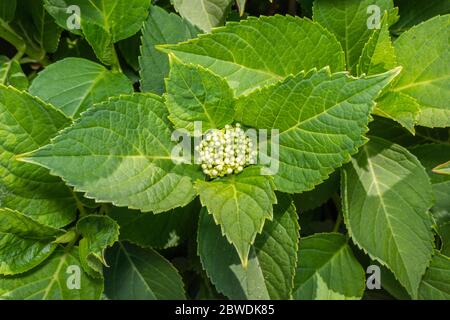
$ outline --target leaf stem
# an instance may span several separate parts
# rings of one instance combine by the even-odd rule
[[[4,39],[11,44],[17,49],[18,53],[15,55],[19,57],[19,58],[25,53],[27,46],[23,38],[14,31],[9,25],[9,24],[2,19],[0,19],[0,38]]]

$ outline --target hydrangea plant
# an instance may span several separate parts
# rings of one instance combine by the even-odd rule
[[[450,183],[448,178],[450,109],[448,32],[450,23],[449,6],[440,3],[425,9],[403,0],[397,8],[391,0],[302,1],[287,14],[263,15],[277,11],[277,3],[245,7],[246,1],[204,0],[202,10],[193,10],[196,0],[162,1],[161,6],[151,5],[149,0],[35,0],[14,0],[0,5],[0,45],[14,51],[13,57],[1,58],[0,77],[0,299],[173,299],[198,298],[263,299],[360,299],[381,285],[383,294],[397,298],[450,299],[449,216]],[[368,271],[375,270],[372,277],[365,279]]]

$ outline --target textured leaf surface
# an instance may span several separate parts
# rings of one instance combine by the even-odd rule
[[[36,149],[49,143],[50,139],[55,136],[57,132],[70,124],[69,120],[61,113],[52,107],[32,97],[26,93],[20,92],[11,87],[0,86],[0,206],[16,210],[32,217],[40,223],[56,227],[62,227],[71,222],[75,217],[76,204],[71,191],[64,185],[60,179],[49,175],[48,170],[31,164],[22,163],[15,160],[16,156]]]
[[[96,277],[102,277],[103,265],[108,266],[104,257],[104,253],[107,247],[111,247],[115,242],[119,240],[119,225],[112,219],[107,216],[95,215],[89,215],[79,220],[77,224],[77,229],[83,238],[79,242],[80,261],[85,271],[90,275]]]
[[[395,51],[389,33],[388,17],[386,13],[383,18],[379,29],[375,29],[369,38],[363,49],[357,65],[357,74],[360,75],[364,74],[371,75],[385,72],[394,68],[397,66]]]
[[[378,6],[381,15],[386,11],[390,12],[393,8],[393,0],[350,0],[343,1],[323,0],[315,0],[313,8],[313,19],[333,33],[339,41],[344,49],[347,66],[347,70],[354,72],[366,42],[369,40],[374,30],[368,28],[369,19],[371,14],[367,12],[369,6],[374,5]]]
[[[184,62],[198,64],[208,68],[216,74],[225,78],[238,95],[251,91],[259,87],[276,82],[291,74],[296,74],[303,70],[307,70],[329,66],[332,71],[340,71],[344,69],[344,56],[341,48],[335,37],[319,25],[308,20],[289,16],[276,16],[255,18],[251,17],[238,23],[232,22],[221,28],[214,29],[212,33],[177,45],[167,45],[160,48],[171,53]]]
[[[450,54],[448,37],[448,33],[450,22],[450,15],[436,17],[410,29],[399,37],[394,44],[398,63],[404,67],[393,90],[396,92],[401,92],[415,98],[419,104],[421,113],[418,122],[419,125],[430,127],[446,127],[450,126],[450,107],[448,103],[450,99],[449,81],[450,77]]]
[[[180,300],[185,299],[183,284],[181,277],[173,266],[157,252],[151,249],[143,249],[133,245],[119,242],[111,249],[107,251],[107,261],[112,267],[105,269],[105,293],[110,299],[119,300]]]
[[[419,288],[419,298],[427,300],[450,300],[450,258],[436,252],[431,262],[430,266],[427,270],[423,278]]]
[[[338,167],[349,160],[351,154],[356,153],[357,149],[366,141],[362,135],[366,132],[371,110],[378,94],[400,71],[396,69],[383,74],[360,79],[350,77],[344,73],[330,74],[329,69],[325,68],[319,71],[312,71],[305,75],[301,74],[287,79],[272,86],[264,88],[249,95],[239,98],[237,102],[236,120],[251,127],[263,129],[278,129],[279,159],[277,152],[269,156],[272,167],[277,168],[274,178],[277,189],[284,192],[297,193],[309,190],[324,180]]]
[[[11,85],[15,87],[20,90],[26,90],[28,87],[28,79],[22,70],[20,63],[16,60],[13,59],[11,60],[3,56],[0,56],[0,84],[7,86]]]
[[[113,44],[119,41],[130,37],[139,31],[148,14],[148,9],[150,5],[150,1],[146,0],[92,0],[88,1],[84,0],[45,0],[47,10],[61,27],[68,29],[67,21],[72,14],[67,12],[67,8],[72,5],[77,5],[80,9],[81,17],[80,15],[81,28],[86,39],[90,43],[99,59],[108,64],[114,63],[117,58],[113,50]],[[80,32],[75,29],[70,31]]]
[[[380,98],[377,102],[376,108],[374,110],[374,114],[388,118],[392,119],[400,124],[410,132],[410,133],[415,134],[415,127],[414,127],[417,123],[420,113],[420,106],[416,99],[410,96],[400,92],[389,92],[389,93]]]
[[[73,248],[71,252],[66,252],[62,249],[56,250],[51,257],[38,267],[28,272],[18,276],[0,276],[0,298],[4,299],[21,300],[83,300],[100,299],[103,289],[103,282],[91,279],[81,269],[76,248]],[[73,272],[73,267],[80,267],[80,285],[79,289],[72,288],[73,282],[72,277],[76,276]]]
[[[295,286],[293,296],[294,299],[305,300],[331,300],[358,299],[362,298],[365,286],[365,277],[364,270],[354,256],[344,236],[337,233],[318,233],[300,240],[300,249],[298,257],[298,262],[297,271],[294,282]]]
[[[47,258],[53,251],[57,245],[50,243],[59,235],[63,233],[59,230],[43,225],[20,213],[9,209],[0,209],[0,274],[7,275],[22,273],[31,269]]]
[[[233,0],[171,0],[174,7],[179,14],[190,22],[206,32],[210,32],[212,28],[223,24],[229,7]]]
[[[234,99],[232,91],[225,80],[200,66],[196,66],[183,64],[172,61],[169,78],[166,82],[167,89],[166,102],[170,115],[169,119],[173,122],[175,127],[185,129],[192,133],[194,132],[194,121],[201,121],[203,133],[210,129],[222,129],[225,125],[233,123],[234,111]]]
[[[60,176],[70,185],[74,186],[77,191],[85,192],[87,198],[93,198],[100,202],[111,202],[116,205],[148,211],[160,212],[188,204],[196,196],[190,178],[203,178],[198,168],[190,165],[176,165],[172,160],[171,151],[175,144],[170,141],[171,133],[167,110],[159,97],[146,94],[135,94],[111,99],[88,110],[74,125],[63,132],[48,145],[27,156],[23,160],[35,163],[51,169],[52,174]]]
[[[411,152],[417,157],[426,169],[431,181],[434,195],[434,204],[431,210],[435,217],[437,224],[439,225],[450,220],[441,220],[439,217],[450,215],[450,176],[442,175],[434,172],[433,168],[439,164],[450,159],[450,144],[433,143],[418,146],[411,148]]]
[[[70,117],[78,117],[80,113],[86,110],[94,104],[106,100],[110,97],[122,94],[131,94],[133,90],[132,84],[123,74],[109,71],[104,67],[88,60],[77,58],[66,58],[51,65],[38,74],[37,78],[33,82],[30,88],[30,93],[53,105]]]
[[[260,174],[261,168],[253,166],[245,169],[243,172],[237,175],[232,175],[211,181],[196,181],[196,189],[200,197],[201,202],[213,216],[216,224],[220,225],[222,232],[226,237],[230,243],[234,245],[244,266],[247,265],[249,252],[257,234],[261,232],[266,219],[272,219],[273,215],[273,204],[277,202],[271,177]]]
[[[191,226],[196,219],[193,210],[197,206],[189,205],[185,207],[177,208],[163,214],[144,213],[134,210],[123,208],[112,207],[108,215],[112,218],[120,225],[120,239],[128,241],[143,247],[149,247],[157,249],[165,249],[179,245],[182,241],[190,238],[192,234],[192,230]]]
[[[273,221],[267,221],[261,234],[257,236],[254,243],[251,247],[247,267],[242,266],[239,257],[234,249],[221,234],[220,228],[215,224],[213,219],[204,208],[200,217],[198,236],[198,252],[203,266],[211,280],[219,291],[231,299],[290,299],[296,265],[296,259],[298,247],[298,226],[296,210],[291,200],[286,196],[280,196],[278,205],[274,205],[274,216]]]
[[[168,44],[174,44],[185,41],[194,37],[199,33],[198,29],[175,14],[166,12],[165,10],[157,6],[151,6],[149,16],[143,27],[142,36],[141,56],[139,58],[141,82],[141,87],[142,91],[148,91],[160,94],[164,93],[164,79],[169,73],[169,64],[167,55],[155,49],[155,45]]]
[[[399,281],[408,291],[412,297],[417,297],[418,286],[431,258],[433,246],[433,234],[431,229],[432,221],[428,212],[432,203],[432,191],[429,179],[419,161],[404,148],[381,139],[371,137],[370,141],[343,171],[342,182],[343,208],[346,225],[354,242],[372,257],[391,269]]]

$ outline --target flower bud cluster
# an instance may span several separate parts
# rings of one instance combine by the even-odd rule
[[[253,151],[253,144],[250,139],[245,133],[239,123],[234,127],[226,125],[224,129],[218,130],[219,129],[212,130],[205,134],[204,138],[195,150],[199,153],[201,165],[204,173],[212,178],[221,177],[234,173],[240,173],[244,168],[250,164],[255,163],[256,151]]]

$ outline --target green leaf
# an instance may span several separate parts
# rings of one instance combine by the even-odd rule
[[[299,229],[295,207],[288,196],[280,195],[279,204],[274,206],[274,212],[273,221],[266,221],[262,233],[256,237],[254,244],[250,248],[250,252],[247,267],[242,267],[239,257],[234,249],[221,234],[220,228],[215,224],[213,219],[204,208],[200,216],[198,235],[198,252],[203,266],[212,282],[218,290],[231,299],[290,299],[293,283],[293,278],[295,273],[298,245]]]
[[[441,245],[440,252],[444,255],[448,257],[450,257],[450,220],[438,226],[438,233],[441,240]]]
[[[61,231],[41,224],[27,216],[16,211],[4,208],[6,209],[0,209],[0,274],[5,275],[11,275],[25,272],[36,266],[49,257],[57,246],[51,242],[64,232]]]
[[[44,8],[44,0],[18,0],[18,6],[21,10],[18,11],[26,12],[28,16],[26,16],[29,21],[22,21],[25,25],[25,27],[29,33],[29,35],[32,39],[35,42],[46,52],[52,53],[56,51],[59,43],[62,30],[62,28],[57,25],[53,19]]]
[[[290,193],[298,193],[310,190],[325,179],[337,168],[349,161],[350,155],[356,153],[358,148],[367,140],[362,136],[367,130],[367,126],[374,103],[373,101],[384,87],[399,73],[398,68],[380,75],[357,79],[349,76],[344,72],[332,74],[327,67],[319,71],[310,71],[306,75],[302,73],[238,99],[236,109],[236,120],[251,127],[262,129],[276,129],[280,131],[271,138],[280,140],[270,143],[279,146],[279,152],[272,152],[268,160],[271,164],[277,190]]]
[[[66,252],[62,249],[57,249],[50,258],[38,267],[26,273],[16,276],[0,276],[0,298],[4,299],[19,300],[85,300],[100,299],[103,289],[103,285],[102,281],[92,279],[82,271],[78,257],[77,248],[73,248],[71,252]]]
[[[200,66],[188,65],[176,62],[171,60],[171,67],[169,77],[166,81],[167,92],[166,96],[166,104],[170,113],[169,118],[176,128],[183,128],[194,134],[194,122],[198,121],[202,121],[202,131],[205,132],[211,129],[220,129],[233,122],[234,112],[234,97],[232,91],[225,80]]]
[[[360,75],[364,74],[371,75],[385,72],[394,68],[397,66],[396,58],[394,48],[389,33],[388,16],[386,12],[381,21],[381,27],[373,32],[369,38],[363,49],[357,65],[357,74]]]
[[[11,22],[14,18],[16,10],[17,5],[17,1],[15,0],[10,0],[6,1],[1,1],[0,4],[0,19],[4,20],[6,22]]]
[[[194,37],[199,33],[198,29],[175,14],[166,12],[165,10],[157,6],[151,6],[149,16],[143,27],[142,36],[141,56],[139,58],[141,82],[141,87],[142,91],[148,91],[160,94],[164,93],[164,79],[169,73],[169,62],[167,56],[160,51],[156,50],[155,45],[168,44],[174,44],[185,41]]]
[[[400,92],[408,95],[415,99],[420,104],[420,116],[418,121],[418,125],[430,127],[446,127],[450,126],[450,107],[447,102],[450,101],[450,90],[448,90],[448,85],[450,76],[449,53],[449,46],[447,33],[450,23],[450,15],[436,17],[410,29],[399,37],[394,44],[398,63],[403,67],[402,72],[397,81],[395,86],[392,90],[395,92]]]
[[[141,27],[148,14],[148,9],[150,5],[150,1],[146,0],[94,0],[90,1],[82,0],[45,0],[47,10],[55,19],[58,24],[65,29],[69,29],[67,21],[73,13],[67,13],[67,8],[72,5],[79,6],[81,15],[80,17],[81,27],[86,40],[90,43],[99,59],[106,64],[113,64],[117,63],[113,44],[119,41],[130,37],[137,33]]]
[[[261,168],[253,166],[247,168],[241,173],[237,175],[231,175],[210,181],[197,181],[195,186],[200,198],[202,205],[207,207],[209,213],[213,215],[215,223],[220,225],[223,234],[236,249],[244,267],[247,266],[249,252],[257,234],[261,233],[266,219],[272,220],[273,216],[273,209],[272,205],[277,201],[271,176],[261,175]]]
[[[228,81],[231,88],[235,90],[237,95],[250,92],[255,89],[278,81],[292,74],[296,74],[301,71],[329,66],[332,71],[340,71],[344,69],[344,55],[340,46],[335,37],[319,25],[309,20],[296,17],[278,16],[257,18],[251,17],[238,23],[230,22],[225,27],[214,29],[212,33],[177,45],[157,46],[162,50],[173,54],[182,62],[202,65]]]
[[[399,12],[400,18],[398,22],[391,27],[391,31],[395,34],[399,34],[407,30],[411,27],[436,16],[450,13],[450,2],[446,0],[421,1],[401,0],[395,0],[396,5],[399,7]]]
[[[19,155],[29,152],[49,143],[50,139],[56,135],[58,131],[69,125],[70,121],[59,111],[24,92],[20,92],[12,87],[5,87],[0,84],[0,206],[11,208],[31,217],[41,223],[58,228],[67,225],[75,219],[76,207],[75,199],[70,189],[66,187],[60,179],[49,175],[48,170],[30,164],[22,163],[16,160]]]
[[[108,214],[112,218],[120,225],[120,239],[139,245],[141,247],[149,247],[157,249],[164,249],[177,246],[183,241],[190,238],[192,230],[191,226],[197,219],[193,212],[194,206],[190,203],[187,207],[177,208],[163,214],[156,215],[152,213],[142,213],[138,211],[122,208],[112,207]]]
[[[434,255],[430,265],[425,274],[420,284],[419,291],[419,299],[432,300],[450,300],[450,258],[443,255],[435,251],[435,255]]]
[[[240,16],[243,16],[245,12],[245,8],[247,0],[236,0],[236,4],[237,4]]]
[[[15,87],[19,90],[26,90],[28,87],[28,79],[22,70],[20,63],[16,60],[12,59],[10,60],[3,56],[0,56],[0,84],[7,86],[11,85]]]
[[[105,292],[108,298],[115,300],[181,300],[185,299],[183,284],[181,277],[176,269],[167,260],[154,250],[150,249],[145,249],[129,244],[119,242],[111,249],[107,251],[107,261],[112,267],[105,269]]]
[[[410,151],[419,159],[421,163],[426,169],[431,181],[434,197],[434,204],[431,210],[438,224],[439,225],[448,221],[438,218],[450,214],[450,176],[440,175],[433,170],[437,165],[446,161],[450,158],[450,145],[441,143],[433,143],[413,147]]]
[[[375,108],[373,113],[377,115],[392,119],[400,124],[410,132],[410,133],[415,134],[415,129],[414,127],[417,123],[418,119],[420,115],[420,106],[416,99],[415,99],[410,96],[400,92],[390,92],[377,100],[377,104]]]
[[[89,215],[84,217],[77,222],[77,229],[83,238],[80,240],[79,245],[80,261],[86,273],[94,277],[102,277],[103,265],[108,266],[104,257],[104,253],[107,247],[111,247],[115,242],[119,240],[119,225],[114,220],[107,216],[93,215]]]
[[[346,238],[342,234],[334,233],[318,233],[300,240],[300,250],[299,250],[297,271],[294,282],[295,288],[293,294],[293,299],[304,300],[336,300],[361,299],[363,295],[365,286],[365,274],[363,269],[354,256],[347,242]]]
[[[369,23],[376,22],[371,20],[372,11],[368,12],[370,5],[378,7],[381,15],[386,11],[393,15],[393,0],[348,0],[344,1],[322,0],[315,0],[313,8],[313,20],[319,23],[333,33],[341,44],[344,49],[347,69],[353,73],[355,73],[358,62],[366,43],[372,35],[377,26],[375,23],[374,28],[369,28]],[[381,20],[380,15],[377,19]]]
[[[172,131],[167,117],[168,111],[159,97],[147,94],[135,94],[113,98],[86,111],[74,125],[64,131],[48,145],[30,154],[24,156],[21,160],[38,164],[50,169],[52,174],[62,177],[69,185],[74,186],[76,191],[85,192],[87,198],[93,198],[98,202],[110,202],[117,206],[125,206],[143,211],[163,212],[173,208],[186,205],[196,196],[191,179],[202,178],[203,176],[199,168],[189,165],[175,163],[171,153],[175,144],[170,139]]]
[[[96,103],[102,102],[112,96],[123,94],[131,94],[133,91],[132,83],[122,74],[117,72],[112,72],[99,64],[84,59],[76,58],[67,58],[50,65],[38,74],[37,78],[35,78],[29,90],[31,94],[36,96],[60,109],[69,117],[77,117],[83,112]]]
[[[450,161],[446,161],[446,162],[436,166],[437,167],[433,168],[433,172],[440,174],[450,175]]]
[[[404,148],[381,139],[372,137],[370,141],[342,172],[342,196],[344,217],[348,231],[354,242],[374,259],[388,267],[413,298],[417,296],[418,286],[431,258],[433,247],[432,219],[428,212],[432,204],[432,191],[429,179],[419,161]]]
[[[226,15],[233,0],[170,0],[176,10],[181,16],[189,21],[194,25],[207,32],[210,32],[212,28],[222,25],[225,21]]]

